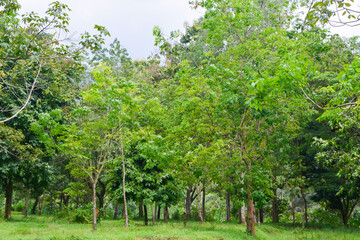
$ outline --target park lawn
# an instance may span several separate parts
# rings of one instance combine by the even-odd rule
[[[206,222],[201,226],[196,222],[189,222],[185,229],[180,221],[171,221],[165,224],[157,221],[155,226],[144,226],[142,220],[130,220],[130,226],[127,230],[123,227],[124,223],[122,220],[103,220],[98,226],[98,230],[95,232],[91,230],[91,225],[85,224],[69,223],[65,221],[45,216],[29,216],[26,220],[19,214],[13,214],[13,219],[9,221],[0,220],[0,239],[8,240],[12,239],[16,240],[29,239],[63,240],[67,239],[72,240],[118,239],[155,240],[178,240],[182,239],[187,240],[198,239],[265,239],[283,240],[294,239],[308,239],[345,240],[360,239],[360,229],[330,228],[323,228],[307,229],[303,230],[299,228],[283,225],[264,224],[256,227],[257,236],[255,238],[245,233],[245,227],[234,222],[228,223]]]

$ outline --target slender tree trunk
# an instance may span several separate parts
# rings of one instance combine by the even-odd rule
[[[53,195],[51,190],[50,192],[50,214],[54,213],[53,212]]]
[[[143,199],[141,199],[139,205],[139,217],[143,217],[144,216],[143,209]]]
[[[259,208],[259,215],[260,223],[263,223],[264,221],[264,211],[262,207],[260,210]]]
[[[63,196],[62,195],[64,194],[60,194],[60,200],[59,207],[59,211],[62,212],[63,208]],[[32,211],[31,213],[33,214]]]
[[[230,206],[230,194],[228,191],[226,194],[226,221],[231,221],[231,217]]]
[[[296,222],[295,213],[295,209],[293,206],[292,210],[292,214],[293,218],[292,222],[295,223]]]
[[[187,213],[187,204],[185,204],[184,208],[183,221],[184,227],[186,227],[186,223]]]
[[[69,203],[70,195],[65,194],[63,195],[64,199],[64,206],[67,207],[68,207]]]
[[[168,215],[167,217],[168,213],[167,214],[168,209],[167,206],[164,206],[164,212],[163,210],[164,214],[164,223],[166,223],[167,219]]]
[[[242,222],[242,207],[239,207],[238,210],[238,218],[240,225]]]
[[[123,192],[124,206],[125,222],[125,226],[127,229],[128,225],[128,217],[127,204],[126,195],[125,180],[126,176],[125,167],[125,161],[124,150],[123,146],[121,146],[122,162],[123,178],[122,184],[123,186]]]
[[[92,194],[93,210],[93,230],[96,231],[97,229],[97,214],[96,197],[96,183],[92,183]]]
[[[248,198],[247,215],[247,230],[251,235],[255,236],[255,232],[254,211],[254,207],[253,198],[252,200],[250,189],[248,192]]]
[[[277,200],[277,190],[276,187],[273,191],[274,196],[272,200],[272,222],[274,223],[278,223],[279,221],[279,216]]]
[[[189,187],[187,190],[186,201],[186,202],[185,206],[186,210],[185,212],[187,216],[190,216],[191,214],[191,190]]]
[[[115,206],[113,219],[116,220],[118,218],[119,210],[119,204],[116,200]]]
[[[29,190],[30,189],[26,188],[25,193],[25,201],[24,214],[25,219],[27,216],[28,211],[29,197]]]
[[[205,181],[203,183],[203,189],[202,204],[202,216],[204,222],[205,220],[205,202],[206,198],[205,200],[206,196]]]
[[[143,207],[144,205],[144,218],[145,224],[147,227],[148,223],[148,216],[147,211],[147,207],[144,203]]]
[[[155,212],[154,210],[155,214],[155,221],[157,219],[157,215],[158,207],[155,203]]]
[[[13,193],[13,183],[11,179],[10,178],[6,185],[5,195],[6,199],[5,208],[5,218],[6,220],[10,220],[11,218],[11,208]]]
[[[305,229],[305,219],[304,206],[302,206],[302,229]]]
[[[243,201],[242,207],[240,209],[240,220],[241,224],[246,225],[246,209],[245,204]]]
[[[203,221],[203,217],[201,205],[201,188],[200,183],[197,187],[198,195],[198,208],[199,220],[199,224],[202,225]]]
[[[160,219],[161,217],[161,207],[159,204],[158,208],[158,212],[157,219]]]
[[[255,220],[254,211],[255,211],[253,199],[251,189],[252,189],[251,184],[251,177],[250,175],[250,179],[247,180],[247,195],[248,199],[247,212],[247,230],[251,235],[255,236]],[[251,164],[250,160],[248,161],[246,165],[248,171],[251,175]]]
[[[39,197],[41,196],[37,196],[32,208],[31,213],[31,214],[35,215],[36,209],[39,202]]]
[[[79,208],[80,197],[78,195],[76,198],[76,209]]]
[[[41,216],[42,212],[43,203],[44,199],[44,195],[40,196],[39,197],[38,212],[38,215]]]
[[[156,212],[155,214],[154,211],[153,204],[151,204],[151,211],[152,217],[152,221],[153,227],[155,224],[155,216]]]

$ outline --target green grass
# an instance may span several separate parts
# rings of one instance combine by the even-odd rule
[[[125,229],[123,220],[103,220],[98,226],[98,230],[94,232],[89,224],[79,224],[71,223],[51,217],[43,216],[29,216],[26,220],[19,214],[15,213],[11,221],[0,220],[0,239],[8,240],[13,239],[20,240],[24,239],[71,240],[124,239],[147,240],[157,240],[204,239],[267,239],[286,240],[290,239],[303,240],[307,239],[345,240],[360,239],[360,229],[350,229],[321,226],[311,226],[311,228],[303,230],[296,226],[284,224],[264,224],[256,227],[257,236],[255,238],[245,233],[245,227],[236,223],[217,223],[215,222],[205,223],[201,226],[196,222],[188,222],[188,226],[184,228],[181,222],[171,221],[166,224],[158,221],[155,226],[144,226],[142,220],[131,220],[129,229]]]

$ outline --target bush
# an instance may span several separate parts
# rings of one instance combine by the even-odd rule
[[[68,220],[69,222],[78,223],[92,223],[93,216],[92,213],[92,207],[88,205],[88,206],[81,207],[74,209],[68,208],[64,208],[63,211],[59,212],[58,212],[57,216],[60,218],[64,218]],[[100,217],[99,218],[98,216],[97,221],[100,222]]]
[[[340,216],[335,212],[334,211],[321,208],[318,208],[311,213],[311,217],[310,222],[313,223],[321,223],[335,225],[340,225],[342,224]]]
[[[19,202],[14,206],[14,210],[18,212],[23,212],[25,208],[25,203],[23,202]]]

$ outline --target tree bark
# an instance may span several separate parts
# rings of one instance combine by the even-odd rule
[[[24,218],[28,217],[27,216],[28,211],[29,195],[29,190],[30,189],[26,188],[25,193],[25,201],[24,214]]]
[[[113,219],[115,220],[118,218],[119,210],[119,206],[118,208],[119,204],[116,200],[115,206]]]
[[[147,227],[148,223],[148,216],[147,211],[147,207],[144,203],[143,207],[144,205],[144,218],[145,224]]]
[[[187,213],[187,207],[185,203],[183,218],[183,223],[184,227],[186,227],[186,223]]]
[[[59,211],[62,212],[63,208],[63,198],[61,193],[60,195],[60,200],[59,207]],[[31,213],[33,214],[32,211]]]
[[[96,197],[96,183],[92,183],[92,194],[93,210],[93,230],[96,231],[97,229],[97,214]]]
[[[159,204],[157,214],[157,219],[160,219],[161,213],[161,207]]]
[[[153,204],[151,204],[151,211],[152,217],[152,221],[153,227],[155,224],[155,216],[156,212],[155,214],[154,211]]]
[[[38,215],[41,216],[42,212],[43,203],[44,199],[44,195],[41,196],[43,197],[39,196],[39,198],[38,211]]]
[[[143,199],[141,199],[139,203],[139,217],[143,217],[144,216],[143,209]]]
[[[247,181],[247,196],[248,200],[247,211],[247,230],[251,235],[255,236],[255,222],[254,211],[255,211],[253,199],[251,189],[252,189],[251,184],[251,175]],[[251,164],[250,160],[248,161],[246,165],[248,172],[251,173]]]
[[[186,198],[185,211],[186,215],[189,216],[191,215],[191,189],[189,188],[188,187],[187,192]]]
[[[206,196],[205,183],[205,182],[204,180],[203,186],[203,190],[202,205],[202,216],[204,222],[205,220],[205,202],[206,198],[205,200]]]
[[[164,206],[164,212],[163,210],[164,214],[164,223],[166,223],[168,216],[168,210],[167,206]]]
[[[247,230],[251,235],[255,236],[255,227],[254,210],[254,205],[250,190],[248,190],[248,198],[247,215]]]
[[[230,194],[228,191],[226,194],[226,221],[231,221],[231,217],[230,206]]]
[[[203,221],[203,217],[201,205],[201,190],[200,183],[197,188],[198,190],[198,208],[199,220],[199,224],[202,225]]]
[[[264,221],[264,211],[262,207],[260,210],[259,208],[259,215],[260,223],[263,223]]]
[[[157,215],[158,207],[155,203],[155,221],[157,219]]]
[[[5,208],[5,220],[10,220],[11,218],[11,209],[13,193],[13,183],[11,179],[9,179],[6,185],[5,194],[6,199]]]
[[[70,195],[65,194],[63,195],[64,199],[64,203],[65,207],[68,207],[70,198]]]
[[[31,214],[35,215],[36,209],[39,201],[39,197],[41,196],[37,196],[32,208],[31,213]]]
[[[277,188],[273,189],[273,194],[274,196],[272,200],[272,222],[274,223],[278,223],[279,221],[279,216],[277,200],[277,189],[275,189]]]
[[[121,150],[122,158],[123,162],[122,160],[123,179],[122,181],[123,189],[123,194],[124,206],[125,222],[125,226],[127,229],[128,225],[128,218],[127,203],[126,196],[125,179],[126,181],[125,162],[124,149],[122,145]]]

